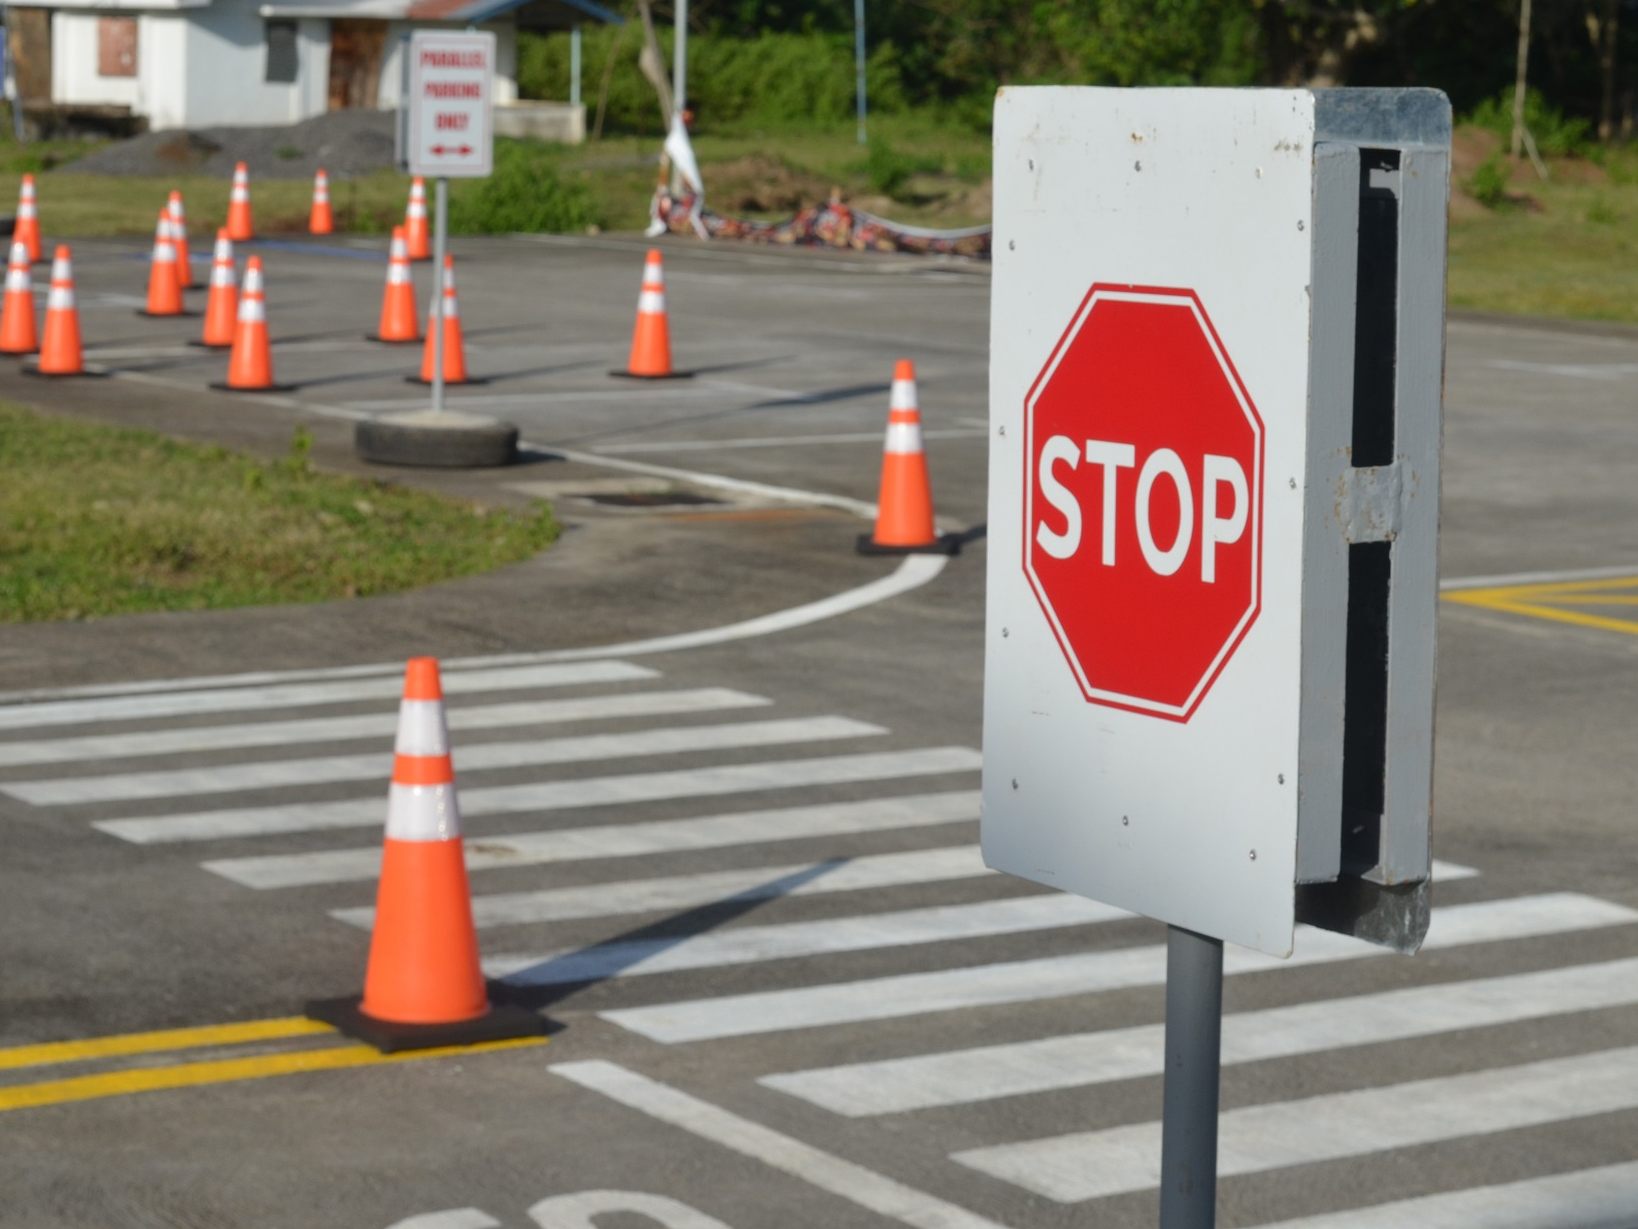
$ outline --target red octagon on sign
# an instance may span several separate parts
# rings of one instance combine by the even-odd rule
[[[1263,422],[1193,290],[1098,284],[1092,286],[1025,399],[1024,572],[1088,701],[1185,722],[1193,715],[1259,613]]]

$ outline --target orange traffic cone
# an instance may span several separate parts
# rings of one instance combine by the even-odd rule
[[[490,1004],[479,961],[438,666],[434,657],[408,661],[398,727],[375,915],[362,997],[309,1003],[306,1013],[387,1051],[538,1035],[545,1031],[545,1021],[535,1012],[516,1006]]]
[[[668,322],[665,299],[662,254],[658,249],[651,249],[647,254],[631,348],[626,369],[610,373],[617,376],[647,379],[686,378],[693,373],[672,370]]]
[[[35,312],[27,244],[15,239],[10,248],[10,257],[5,280],[3,305],[0,309],[0,354],[19,355],[33,353],[38,347]]]
[[[429,260],[432,256],[429,234],[425,182],[422,177],[418,176],[413,179],[406,211],[404,226],[408,256],[411,261]]]
[[[959,547],[959,538],[940,538],[935,524],[933,503],[923,445],[913,362],[903,358],[896,363],[892,387],[876,520],[873,533],[859,537],[857,546],[861,554],[954,553]]]
[[[32,174],[23,174],[13,233],[13,241],[25,243],[31,264],[42,260],[42,244],[38,220],[35,180]]]
[[[251,203],[248,182],[248,165],[241,161],[236,164],[233,176],[226,226],[230,238],[236,242],[248,241],[254,237],[254,232]]]
[[[483,384],[486,380],[468,374],[464,359],[464,347],[454,277],[452,255],[446,254],[444,260],[444,287],[443,354],[444,380],[446,384]],[[423,352],[423,360],[419,377],[407,377],[412,383],[429,384],[433,381],[434,355],[435,310],[429,310],[427,334]]]
[[[413,281],[410,270],[403,227],[393,227],[384,295],[377,333],[368,336],[370,340],[392,343],[412,343],[420,340]]]
[[[66,245],[58,245],[54,254],[40,357],[30,373],[48,376],[74,376],[87,374],[84,367],[81,336],[74,291],[70,248]]]
[[[156,227],[155,242],[152,256],[146,308],[138,314],[155,317],[171,317],[184,315],[184,310],[180,286],[175,267],[176,257],[168,208],[160,211]]]
[[[191,268],[191,258],[188,246],[184,205],[181,193],[173,189],[169,195],[167,207],[171,222],[172,241],[176,250],[178,283],[182,290],[195,288]]]
[[[328,235],[333,233],[333,217],[330,203],[327,172],[322,168],[318,168],[315,175],[309,221],[309,233],[316,235]]]
[[[290,386],[274,385],[269,335],[267,327],[261,259],[257,255],[248,259],[238,311],[226,383],[212,383],[210,387],[222,391],[284,391]]]
[[[225,348],[234,344],[238,311],[238,296],[233,246],[225,228],[219,228],[216,236],[203,331],[199,344],[208,348]]]

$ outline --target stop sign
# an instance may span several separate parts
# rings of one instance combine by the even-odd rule
[[[1195,712],[1259,613],[1264,424],[1193,290],[1095,284],[1086,295],[1027,395],[1024,408],[1024,571],[1086,699],[1094,703],[1186,722]]]

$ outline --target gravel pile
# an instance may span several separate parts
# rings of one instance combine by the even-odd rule
[[[150,133],[106,146],[72,164],[73,171],[111,175],[162,176],[186,173],[228,177],[239,160],[247,163],[252,177],[309,179],[321,165],[333,177],[360,175],[394,166],[394,112],[341,109],[296,124],[267,127],[225,127],[191,130],[173,129]]]

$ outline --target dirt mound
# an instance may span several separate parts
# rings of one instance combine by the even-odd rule
[[[705,174],[708,194],[712,207],[731,214],[792,214],[802,208],[821,204],[829,198],[831,186],[823,177],[793,168],[779,159],[763,155],[748,155],[725,163],[712,165]]]
[[[172,129],[152,132],[102,148],[66,168],[79,172],[111,175],[164,176],[185,173],[227,177],[237,161],[245,161],[253,177],[309,179],[320,166],[336,177],[366,174],[393,166],[395,115],[391,112],[348,110],[331,112],[297,124],[265,127],[222,127],[191,130]]]

